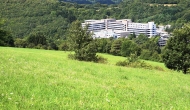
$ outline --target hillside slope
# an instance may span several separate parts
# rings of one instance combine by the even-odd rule
[[[186,75],[171,71],[161,71],[151,70],[132,68],[118,67],[113,64],[116,62],[117,57],[115,57],[113,61],[113,56],[105,55],[111,63],[105,64],[100,64],[89,62],[81,62],[67,59],[67,55],[71,52],[53,51],[29,49],[11,48],[0,47],[0,100],[0,109],[45,109],[43,110],[52,109],[114,109],[112,110],[119,109],[166,109],[186,109],[190,108],[190,75]],[[117,58],[121,60],[125,58],[119,57]]]

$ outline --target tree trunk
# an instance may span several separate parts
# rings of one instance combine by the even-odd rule
[[[183,71],[184,74],[188,73],[187,72],[187,68],[184,68]]]

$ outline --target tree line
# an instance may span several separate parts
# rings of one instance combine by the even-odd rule
[[[122,1],[126,2],[127,1],[141,2],[150,3],[165,4],[176,4],[180,2],[180,0],[58,0],[61,1],[72,2],[82,4],[91,4],[96,3],[107,4],[111,4],[120,3]]]
[[[60,43],[59,48],[57,44],[47,40],[43,33],[38,33],[30,34],[26,39],[22,39],[18,38],[15,41],[12,37],[8,32],[0,28],[0,46],[12,46],[26,48],[50,49],[58,50],[71,51],[75,52],[74,56],[71,56],[72,58],[83,61],[93,61],[97,62],[100,60],[104,60],[104,58],[98,57],[96,54],[97,52],[102,53],[106,53],[118,56],[129,57],[129,62],[120,62],[116,65],[139,65],[143,67],[150,67],[142,62],[138,63],[134,63],[138,57],[139,59],[150,60],[155,61],[164,62],[167,67],[174,70],[180,71],[182,70],[185,74],[189,71],[190,65],[190,24],[184,25],[182,29],[175,30],[172,37],[169,40],[166,46],[162,50],[158,44],[159,37],[155,37],[149,38],[144,35],[139,35],[137,38],[135,34],[130,35],[126,38],[122,38],[116,39],[112,38],[94,39],[93,40],[92,33],[87,31],[88,27],[82,28],[80,21],[73,22],[68,30],[68,39]]]

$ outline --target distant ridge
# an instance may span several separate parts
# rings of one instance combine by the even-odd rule
[[[95,3],[108,4],[116,4],[121,2],[123,0],[58,0],[60,1],[71,2],[81,4],[91,4]]]

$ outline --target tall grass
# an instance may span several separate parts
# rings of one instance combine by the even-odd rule
[[[62,109],[109,109],[113,110],[118,109],[166,109],[164,110],[173,109],[188,110],[190,107],[190,75],[186,75],[171,71],[160,71],[143,69],[120,67],[113,65],[118,61],[125,58],[102,54],[98,54],[108,58],[108,64],[100,64],[89,62],[81,62],[68,59],[69,52],[28,49],[10,48],[0,47],[0,109],[5,110],[9,110],[16,109],[20,110],[33,109],[55,110]]]

